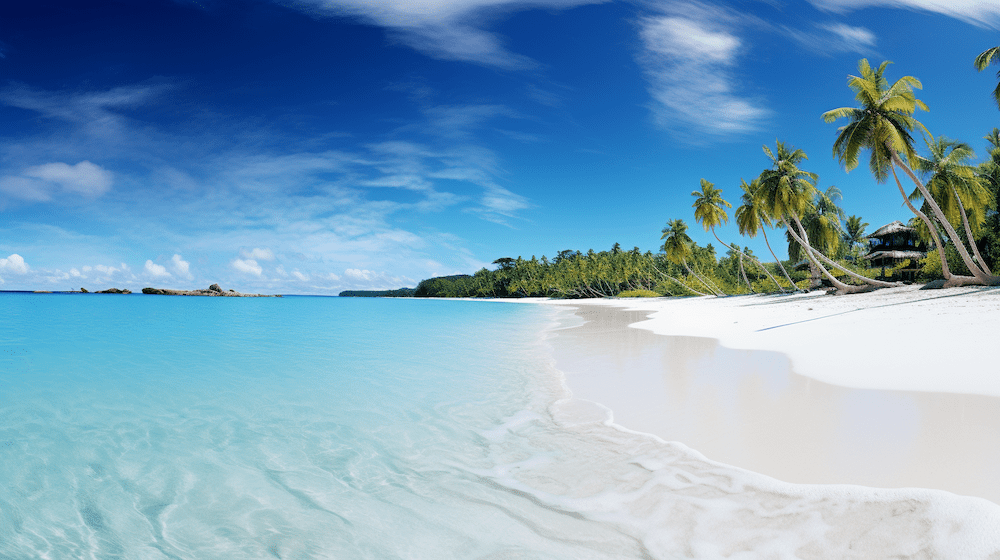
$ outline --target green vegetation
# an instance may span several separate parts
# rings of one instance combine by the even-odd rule
[[[650,290],[638,289],[640,290],[631,290],[619,293],[617,297],[626,298],[642,298],[657,297],[661,297],[661,294]]]

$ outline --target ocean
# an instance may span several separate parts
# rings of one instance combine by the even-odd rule
[[[598,404],[573,399],[552,359],[548,340],[579,322],[569,310],[543,305],[434,300],[298,297],[248,299],[155,296],[0,294],[0,558],[199,559],[257,558],[320,559],[858,558],[890,556],[984,558],[997,551],[998,507],[984,500],[919,489],[881,490],[844,486],[792,485],[704,459],[697,451],[613,425],[611,412]]]

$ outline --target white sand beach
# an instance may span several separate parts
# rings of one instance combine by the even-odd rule
[[[795,483],[850,484],[887,488],[927,487],[1000,502],[1000,366],[991,350],[1000,331],[1000,290],[987,288],[924,290],[912,286],[849,296],[830,296],[820,293],[713,298],[549,301],[553,305],[572,306],[584,325],[560,331],[553,340],[556,362],[575,398],[597,402],[612,409],[616,425],[687,445],[711,459]]]
[[[564,305],[608,306],[652,312],[648,320],[631,325],[663,335],[715,338],[727,348],[777,351],[788,356],[795,373],[835,385],[856,388],[961,393],[1000,397],[1000,363],[992,351],[1000,334],[1000,288],[965,287],[942,290],[922,290],[916,285],[845,296],[830,296],[818,291],[803,294],[647,299],[554,300],[549,303]]]

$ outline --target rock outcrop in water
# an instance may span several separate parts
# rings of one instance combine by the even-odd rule
[[[156,288],[149,287],[143,288],[142,293],[156,295],[204,296],[221,297],[283,297],[279,295],[248,294],[237,292],[233,290],[224,291],[218,284],[212,284],[208,289],[190,290],[179,290]]]
[[[133,293],[130,290],[126,289],[111,288],[105,290],[94,292],[100,294],[129,294]],[[87,293],[86,291],[81,288],[82,293]]]

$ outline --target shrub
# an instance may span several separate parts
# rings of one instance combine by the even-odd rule
[[[617,297],[623,297],[627,298],[636,297],[660,297],[662,296],[658,293],[650,290],[641,289],[637,290],[633,290],[625,291],[619,293]]]

